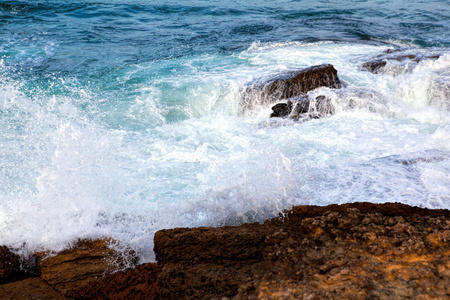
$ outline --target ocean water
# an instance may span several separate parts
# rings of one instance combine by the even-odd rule
[[[156,230],[179,227],[234,225],[266,220],[293,206],[302,204],[323,205],[361,201],[380,203],[389,201],[430,208],[450,208],[450,1],[317,1],[257,0],[185,1],[102,0],[92,1],[30,1],[0,1],[0,243],[23,251],[60,250],[79,238],[112,237],[136,250],[144,262],[153,260],[153,236]],[[242,110],[241,101],[246,86],[255,80],[323,63],[333,64],[346,87],[338,90],[320,89],[312,93],[328,95],[336,111],[334,115],[305,122],[269,118],[272,106],[254,104],[251,109]],[[439,55],[439,59],[425,58],[419,62],[391,60],[379,75],[364,71],[360,67],[387,49],[397,49],[423,57]]]

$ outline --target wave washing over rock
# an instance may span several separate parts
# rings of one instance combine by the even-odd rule
[[[146,260],[129,245],[112,239],[80,240],[63,251],[47,251],[31,253],[25,248],[0,247],[0,297],[7,299],[124,299],[208,299],[228,297],[237,299],[304,298],[378,298],[383,299],[413,297],[419,299],[433,297],[442,298],[449,297],[450,212],[446,210],[430,210],[399,204],[356,203],[321,207],[315,206],[298,206],[274,219],[259,223],[244,224],[238,227],[219,227],[181,228],[157,231],[154,240],[157,264],[148,263],[137,266],[138,260]],[[284,117],[295,121],[328,117],[336,112],[329,97],[316,93],[334,93],[343,87],[333,65],[320,65],[283,75],[262,83],[249,85],[243,92],[242,104],[245,110],[253,110],[255,105],[270,105],[279,100],[287,101],[273,105],[271,117]],[[380,162],[391,170],[404,167],[414,173],[417,165],[424,163],[443,163],[449,156],[442,151],[429,151],[424,155],[417,157],[387,156],[372,161],[375,168]],[[388,64],[381,60],[363,64],[362,69],[378,74]],[[409,55],[396,60],[412,59],[416,56]]]
[[[19,258],[11,254],[3,255],[0,264],[0,295],[2,299],[221,299],[337,299],[365,299],[369,298],[384,299],[412,298],[417,299],[444,299],[450,297],[450,210],[431,210],[394,203],[379,204],[363,203],[323,206],[298,206],[278,218],[259,223],[246,224],[236,227],[206,228],[182,228],[158,231],[155,237],[155,249],[158,263],[143,264],[131,269],[110,273],[135,262],[135,254],[129,251],[116,252],[109,247],[111,240],[83,241],[55,256],[36,254],[38,263],[29,273],[20,271]],[[7,253],[7,249],[2,248],[2,254]]]
[[[0,243],[1,298],[14,296],[24,298],[48,292],[44,298],[70,297],[74,298],[181,297],[285,297],[302,294],[305,298],[344,297],[415,298],[448,296],[448,216],[443,211],[450,208],[450,68],[449,7],[445,1],[329,1],[221,1],[129,0],[43,1],[21,0],[0,3]],[[288,210],[303,205],[318,214],[307,216],[298,207],[283,225],[270,220]],[[407,205],[393,216],[375,204],[395,202]],[[206,250],[201,252],[183,240],[200,242]],[[329,214],[317,207],[340,204],[344,209],[328,207]],[[357,200],[367,204],[346,208]],[[216,249],[222,256],[216,257],[208,249]],[[296,213],[302,221],[291,221]],[[197,268],[199,277],[189,273]]]

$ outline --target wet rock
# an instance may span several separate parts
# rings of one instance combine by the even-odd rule
[[[36,253],[41,278],[57,291],[63,294],[71,290],[79,289],[91,282],[99,280],[100,278],[113,272],[134,266],[136,262],[136,256],[134,252],[126,248],[120,251],[112,247],[115,243],[112,239],[102,239],[100,240],[82,240],[78,242],[71,248],[58,253],[54,256],[50,253]]]
[[[323,117],[327,116],[332,115],[335,113],[335,109],[333,105],[332,104],[331,99],[323,95],[318,95],[320,96],[316,96],[312,102],[310,102],[309,114],[314,117]]]
[[[25,273],[21,268],[21,259],[18,254],[13,253],[7,246],[0,246],[0,284],[1,284],[25,278],[30,276]]]
[[[278,103],[272,107],[273,112],[270,117],[288,117],[292,119],[297,121],[301,120],[304,121],[310,119],[316,118],[320,118],[331,115],[335,113],[335,109],[329,98],[323,95],[315,96],[309,95],[298,97],[289,99],[286,103]]]
[[[363,64],[361,68],[362,70],[371,72],[372,73],[376,74],[380,71],[381,71],[383,67],[387,64],[387,61],[385,60],[377,60],[373,61],[370,61]]]
[[[237,227],[207,228],[182,228],[158,231],[155,236],[155,253],[159,264],[146,264],[107,275],[112,270],[110,262],[115,260],[114,267],[128,265],[126,257],[135,257],[125,251],[112,250],[109,246],[112,240],[81,241],[69,249],[51,257],[40,254],[41,278],[32,278],[0,285],[0,299],[128,299],[324,299],[390,299],[394,298],[447,299],[450,293],[450,210],[431,210],[394,203],[379,204],[363,203],[353,203],[344,205],[314,206],[297,206],[281,217],[265,221],[264,224],[247,224]],[[90,282],[80,282],[90,277]]]
[[[269,220],[262,224],[247,224],[237,227],[180,229],[159,231],[155,236],[155,251],[160,269],[158,280],[161,299],[185,299],[220,298],[251,299],[289,298],[308,299],[341,298],[409,298],[419,295],[426,297],[445,298],[450,295],[450,244],[449,240],[450,210],[430,210],[394,203],[380,204],[355,203],[323,207],[313,206],[295,206],[285,217]]]
[[[285,117],[289,115],[292,109],[292,102],[288,101],[290,102],[284,103],[279,103],[273,106],[272,108],[273,112],[272,111],[271,117]]]
[[[304,96],[302,97],[294,98],[287,101],[293,103],[291,106],[292,108],[290,112],[288,113],[294,118],[299,116],[299,115],[308,113],[310,108],[311,100],[309,96]]]
[[[137,266],[133,269],[129,269],[124,271],[120,271],[106,276],[98,281],[91,283],[78,290],[71,291],[67,294],[70,298],[79,299],[108,299],[112,300],[131,299],[137,299],[148,300],[157,299],[157,275],[158,269],[155,263],[149,263]]]
[[[342,85],[337,75],[337,71],[332,64],[324,64],[296,71],[284,73],[273,79],[255,83],[247,87],[243,93],[243,98],[241,102],[241,112],[251,108],[256,105],[267,104],[277,102],[281,100],[302,96],[308,92],[321,87],[340,88]]]
[[[375,74],[382,73],[387,73],[394,75],[404,72],[410,71],[416,67],[418,63],[424,60],[434,60],[439,58],[441,54],[439,53],[433,53],[421,52],[417,50],[413,49],[386,49],[383,53],[376,56],[376,58],[370,61],[366,62],[361,66],[361,70],[368,71]],[[387,66],[392,65],[391,69],[388,73]]]
[[[0,299],[5,300],[36,300],[53,299],[57,300],[62,299],[69,299],[56,292],[51,286],[46,283],[40,278],[30,278],[21,281],[0,285]]]

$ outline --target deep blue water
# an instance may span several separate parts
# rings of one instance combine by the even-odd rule
[[[134,247],[147,260],[152,259],[152,236],[157,229],[181,226],[237,224],[272,217],[293,205],[342,203],[354,201],[395,201],[432,208],[450,208],[450,1],[444,1],[252,1],[114,1],[0,1],[0,243],[19,247],[25,242],[29,249],[58,249],[79,237],[111,236]],[[302,123],[285,122],[277,125],[269,120],[270,106],[264,106],[242,113],[239,105],[245,85],[261,76],[270,77],[282,71],[297,69],[323,63],[333,63],[347,87],[339,91],[325,91],[333,100],[337,112],[333,117]],[[417,54],[440,54],[439,60],[423,60],[412,70],[393,64],[382,74],[375,75],[361,70],[361,65],[387,49],[402,49]],[[422,159],[414,165],[397,164],[400,159]],[[348,101],[360,103],[357,110],[347,110]]]

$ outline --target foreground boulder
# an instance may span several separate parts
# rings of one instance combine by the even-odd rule
[[[111,250],[111,240],[80,241],[74,246],[51,257],[40,255],[41,277],[30,278],[0,285],[0,299],[215,299],[231,298],[239,299],[450,299],[450,210],[430,210],[394,203],[379,204],[361,203],[340,205],[318,206],[296,206],[282,217],[269,220],[264,223],[245,224],[238,227],[206,228],[182,228],[160,231],[155,234],[155,252],[159,264],[149,263],[107,275],[121,265],[128,265],[135,257],[130,250]]]
[[[280,100],[292,98],[306,95],[306,93],[320,87],[340,88],[342,85],[337,75],[337,71],[332,64],[324,64],[322,65],[314,66],[297,71],[288,72],[280,75],[275,78],[261,82],[257,82],[252,84],[245,89],[243,93],[243,98],[241,104],[241,110],[244,111],[251,108],[256,105],[264,105],[280,101]]]
[[[136,256],[134,252],[130,250],[118,251],[112,247],[114,241],[110,239],[102,239],[98,240],[82,240],[78,242],[71,248],[55,254],[41,252],[36,254],[38,258],[38,268],[40,272],[40,277],[53,288],[62,294],[66,294],[68,291],[82,288],[91,282],[99,280],[102,277],[118,270],[134,266],[136,262]]]
[[[269,220],[262,224],[246,224],[239,227],[205,228],[162,230],[155,234],[155,251],[160,269],[158,280],[161,299],[209,299],[226,297],[240,299],[362,299],[368,298],[383,299],[414,298],[418,299],[441,298],[450,298],[450,210],[427,210],[400,204],[381,204],[357,203],[323,207],[301,206],[294,208],[285,218]]]

